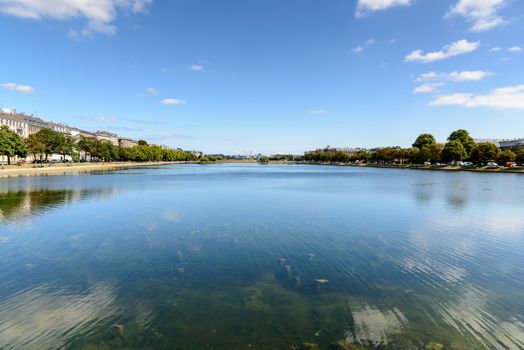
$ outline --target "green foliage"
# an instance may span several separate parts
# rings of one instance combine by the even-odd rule
[[[31,134],[25,139],[25,143],[27,148],[28,153],[32,155],[34,159],[38,159],[37,158],[44,153],[45,147],[43,143],[41,141],[37,134]]]
[[[524,148],[520,148],[516,153],[516,163],[517,161],[519,165],[524,164]]]
[[[331,162],[335,163],[360,162],[367,162],[371,158],[372,154],[365,150],[360,150],[353,154],[345,152],[337,151],[339,152],[330,151],[332,152],[316,151],[307,152],[302,159],[306,161],[312,162],[331,163]],[[297,160],[295,156],[292,160]]]
[[[0,127],[0,155],[6,156],[9,164],[11,164],[11,158],[15,156],[21,157],[25,157],[27,154],[27,149],[23,140],[21,136],[14,132],[4,125],[5,126]]]
[[[498,156],[497,160],[500,165],[503,165],[508,162],[515,162],[517,157],[515,153],[510,150],[503,150]]]
[[[79,150],[85,152],[87,156],[88,155],[90,155],[95,151],[96,153],[95,147],[96,149],[96,143],[99,141],[94,138],[90,138],[81,136],[78,142],[78,146]]]
[[[446,143],[442,151],[442,159],[446,162],[450,162],[461,161],[467,158],[467,153],[462,143],[456,140],[453,140]]]
[[[434,136],[428,133],[424,133],[424,134],[419,135],[416,140],[413,144],[413,148],[423,149],[425,147],[430,147],[431,145],[436,143]]]
[[[199,164],[210,164],[211,162],[211,161],[207,156],[203,156],[199,161]]]
[[[428,147],[422,147],[421,149],[416,147],[411,148],[413,149],[408,150],[408,158],[412,164],[422,164],[430,160],[430,148]]]
[[[461,143],[465,150],[467,154],[467,157],[469,157],[472,151],[476,146],[476,144],[471,136],[470,136],[468,131],[463,129],[459,129],[451,133],[449,137],[448,136],[448,141],[457,141]]]
[[[400,162],[400,158],[404,158],[404,154],[402,149],[398,148],[389,148],[385,147],[387,148],[382,148],[378,149],[371,155],[371,159],[377,162],[391,163],[396,162]]]
[[[138,143],[138,145],[142,146],[146,146],[148,145],[147,141],[143,140],[139,140]]]
[[[496,161],[500,153],[500,149],[495,145],[490,143],[481,144],[474,148],[472,152],[470,157],[472,161],[479,165],[484,164],[488,162]]]
[[[369,152],[365,150],[360,150],[350,157],[350,161],[356,162],[355,161],[363,162],[367,162],[370,158],[371,156]]]
[[[68,155],[72,156],[75,152],[77,147],[77,144],[75,140],[71,135],[61,134],[60,134],[57,147],[56,148],[56,152],[64,156]]]
[[[285,154],[283,155],[274,155],[269,158],[270,160],[275,161],[297,161],[301,159],[301,157],[290,154]]]
[[[428,148],[428,158],[431,163],[436,163],[441,161],[442,159],[442,154],[444,146],[444,145],[436,143],[431,145]]]
[[[261,163],[269,163],[269,159],[270,161],[269,157],[265,156],[263,156],[259,158],[258,162]]]
[[[212,155],[208,155],[204,156],[207,157],[209,161],[213,162],[226,159],[226,157],[222,154],[210,154]]]
[[[43,152],[46,160],[50,154],[56,153],[60,153],[61,149],[60,147],[63,145],[64,139],[64,135],[58,132],[45,128],[40,130],[36,133],[36,137],[43,146]]]

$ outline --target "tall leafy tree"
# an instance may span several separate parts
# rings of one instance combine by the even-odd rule
[[[508,149],[503,151],[499,154],[497,159],[498,163],[502,165],[508,162],[515,162],[516,158],[516,154],[510,150]]]
[[[43,128],[36,133],[37,137],[44,146],[44,152],[46,161],[49,155],[56,153],[60,153],[60,146],[64,135],[51,129]]]
[[[72,156],[75,152],[77,145],[76,140],[71,135],[61,134],[59,137],[58,143],[56,151],[63,156],[63,159],[65,159],[67,155],[68,155]]]
[[[78,146],[79,150],[85,152],[86,155],[92,156],[94,151],[95,153],[96,151],[96,143],[99,141],[94,138],[87,137],[81,136],[78,142]]]
[[[413,144],[412,146],[420,149],[431,146],[431,145],[436,143],[434,136],[428,133],[424,133],[424,134],[419,135],[416,140]]]
[[[440,162],[442,157],[442,153],[444,146],[444,145],[436,143],[434,144],[433,144],[428,147],[429,159],[430,162],[435,163]]]
[[[481,144],[474,148],[472,152],[470,157],[472,161],[479,165],[484,164],[488,162],[496,161],[500,153],[500,149],[496,145],[489,143],[484,143],[486,144]]]
[[[451,162],[460,161],[464,160],[467,156],[467,153],[462,144],[458,141],[454,140],[447,143],[445,145],[442,151],[442,159],[447,162]]]
[[[467,154],[467,157],[469,157],[472,151],[476,146],[476,144],[473,139],[470,135],[468,131],[463,129],[458,129],[460,130],[453,131],[448,138],[448,141],[457,141],[461,143],[465,150]]]
[[[32,134],[28,136],[25,141],[28,153],[33,156],[34,159],[36,159],[44,153],[45,147],[43,143],[41,141],[37,134]]]
[[[516,153],[516,160],[519,165],[520,165],[524,164],[524,148],[520,148]]]
[[[8,164],[11,164],[11,158],[15,156],[21,157],[25,157],[27,154],[27,150],[24,142],[21,136],[14,132],[10,130],[7,126],[3,125],[0,129],[0,154],[7,157]]]

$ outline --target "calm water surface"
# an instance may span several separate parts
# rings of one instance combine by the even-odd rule
[[[333,167],[236,165],[196,166],[187,165],[133,169],[87,175],[0,179],[0,349],[330,349],[333,343],[356,349],[437,349],[440,343],[447,349],[524,349],[524,176],[517,174],[487,174]]]

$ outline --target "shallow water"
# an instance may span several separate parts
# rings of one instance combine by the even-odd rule
[[[301,349],[304,343],[314,343],[324,350],[337,341],[384,349],[422,349],[438,342],[448,349],[524,349],[524,177],[519,174],[492,174],[316,166],[214,165],[208,166],[178,165],[67,176],[0,179],[0,349]]]

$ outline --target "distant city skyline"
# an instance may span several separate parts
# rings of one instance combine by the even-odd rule
[[[25,0],[0,1],[0,31],[5,53],[0,66],[0,106],[89,130],[105,130],[126,137],[147,139],[155,143],[213,153],[298,153],[326,146],[342,147],[409,146],[419,133],[429,132],[443,142],[451,131],[464,127],[476,138],[509,139],[524,137],[524,3],[510,0],[336,0],[329,3],[310,0],[223,1],[83,0],[32,2]]]

